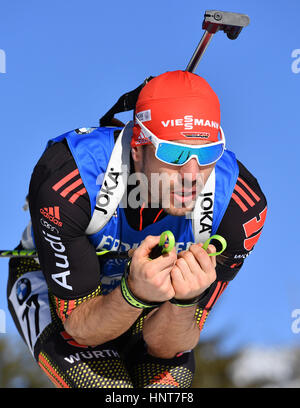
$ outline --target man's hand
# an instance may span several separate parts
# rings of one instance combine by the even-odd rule
[[[178,254],[178,258],[171,272],[172,285],[176,294],[173,296],[177,299],[191,299],[196,297],[203,293],[216,279],[216,256],[208,256],[208,253],[216,252],[214,245],[209,245],[207,251],[203,249],[201,244],[192,244],[188,251],[183,251]]]
[[[170,273],[176,261],[177,257],[175,248],[170,252],[152,260],[149,259],[149,255],[152,249],[159,243],[160,237],[154,236],[148,236],[133,253],[128,280],[128,284],[130,289],[135,296],[141,300],[149,302],[164,302],[174,297],[175,293],[172,285]]]

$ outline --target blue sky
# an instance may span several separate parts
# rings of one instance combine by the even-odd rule
[[[300,343],[300,334],[292,331],[292,312],[300,308],[300,278],[294,234],[299,232],[298,204],[299,200],[298,164],[299,160],[299,109],[300,73],[293,72],[291,63],[298,64],[292,56],[293,50],[300,49],[299,1],[265,0],[224,0],[190,1],[174,0],[144,2],[130,1],[101,2],[96,0],[73,1],[0,0],[0,49],[6,57],[6,73],[0,73],[0,131],[2,146],[0,153],[1,203],[1,224],[0,247],[7,250],[16,246],[30,216],[22,210],[32,169],[44,149],[47,140],[74,128],[96,126],[100,117],[113,105],[120,95],[138,86],[146,77],[167,71],[185,68],[203,33],[202,22],[205,10],[216,9],[249,14],[250,24],[236,41],[231,41],[222,33],[216,34],[196,72],[207,80],[218,94],[221,104],[222,126],[225,132],[228,146],[257,178],[268,200],[269,210],[265,227],[259,242],[237,277],[228,287],[208,319],[201,338],[206,339],[221,331],[226,331],[225,351],[248,345],[279,346],[296,345]],[[16,335],[16,330],[7,311],[6,296],[7,260],[0,261],[0,308],[6,315],[6,333],[0,336]],[[128,120],[132,113],[119,115],[119,119]]]

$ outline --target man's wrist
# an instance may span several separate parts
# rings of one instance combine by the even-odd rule
[[[206,289],[206,290],[199,295],[193,298],[189,299],[179,299],[173,298],[169,300],[169,302],[179,307],[185,308],[186,307],[190,307],[194,306],[198,304],[200,300],[206,296],[209,290],[209,288]]]
[[[156,303],[152,303],[141,300],[134,295],[130,289],[128,283],[128,277],[130,269],[130,263],[129,261],[125,268],[124,273],[121,279],[120,289],[123,297],[126,301],[128,303],[132,306],[136,308],[142,309],[146,309],[159,307],[162,303],[158,302]]]

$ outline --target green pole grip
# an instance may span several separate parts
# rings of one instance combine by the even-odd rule
[[[165,247],[162,250],[162,254],[170,252],[174,247],[175,245],[175,238],[172,232],[168,230],[162,233],[160,237],[159,246],[163,246]],[[166,241],[166,237],[167,235],[168,244],[167,248],[165,245]]]
[[[209,238],[209,239],[205,241],[202,247],[205,250],[207,250],[209,244],[212,239],[218,240],[221,244],[222,245],[222,249],[218,252],[212,253],[207,254],[210,256],[216,256],[221,254],[225,250],[227,246],[227,242],[226,241],[222,236],[218,235],[214,235]]]

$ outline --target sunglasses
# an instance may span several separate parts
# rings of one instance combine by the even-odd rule
[[[155,154],[156,158],[165,163],[177,166],[182,166],[194,157],[197,159],[199,166],[204,166],[212,164],[219,160],[223,154],[225,149],[225,134],[220,126],[221,139],[220,141],[208,144],[200,145],[187,145],[164,140],[160,139],[144,126],[136,116],[135,118],[137,123],[140,127],[144,136],[155,146]]]

